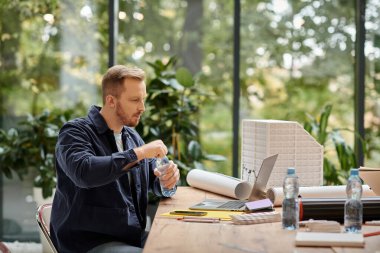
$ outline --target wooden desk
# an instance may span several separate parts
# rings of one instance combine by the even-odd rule
[[[170,199],[161,200],[153,224],[144,249],[143,253],[163,252],[168,253],[185,253],[189,252],[203,253],[242,253],[289,252],[305,253],[334,252],[369,252],[373,253],[380,250],[380,236],[374,236],[365,238],[365,248],[344,248],[336,247],[332,248],[310,247],[295,247],[294,244],[296,231],[286,231],[281,228],[281,223],[268,223],[252,225],[235,225],[227,220],[220,223],[194,223],[178,221],[179,220],[160,217],[160,214],[177,209],[186,209],[190,206],[199,202],[206,198],[225,198],[225,197],[193,188],[189,187],[179,187],[174,197]],[[364,233],[380,230],[380,226],[363,226]]]

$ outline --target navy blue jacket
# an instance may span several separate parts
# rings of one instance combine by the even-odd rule
[[[142,160],[126,172],[122,170],[128,164],[136,161],[137,157],[132,148],[145,144],[138,133],[132,128],[124,127],[122,133],[124,152],[118,152],[113,132],[107,125],[100,113],[100,107],[92,106],[87,117],[73,120],[65,124],[61,129],[56,147],[56,157],[57,185],[53,203],[50,228],[52,241],[60,253],[71,252],[85,252],[100,244],[112,241],[121,241],[131,245],[141,247],[141,237],[146,225],[146,212],[148,197],[148,190],[151,189],[155,195],[161,196],[158,178],[153,173],[155,159],[146,159]]]

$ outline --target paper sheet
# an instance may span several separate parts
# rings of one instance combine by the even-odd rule
[[[210,172],[198,169],[193,169],[188,173],[187,178],[187,182],[190,186],[223,195],[231,197],[237,199],[247,199],[249,196],[253,186],[249,183],[236,178],[221,174],[220,173]]]
[[[303,187],[299,187],[299,193],[302,197],[307,198],[335,198],[346,197],[346,185],[342,185],[338,186],[325,186]],[[268,189],[267,193],[267,197],[273,202],[275,206],[281,206],[284,197],[283,192],[283,187],[275,187]],[[368,185],[363,185],[363,193],[362,197],[372,197],[377,195],[370,189]]]
[[[208,213],[204,216],[200,216],[203,217],[215,218],[219,218],[222,220],[228,221],[232,219],[230,215],[235,215],[242,214],[245,212],[231,211],[205,211]],[[170,212],[168,212],[166,213],[160,214],[160,216],[168,218],[181,218],[185,215],[178,215],[170,214]],[[187,210],[190,211],[194,211],[192,210]]]

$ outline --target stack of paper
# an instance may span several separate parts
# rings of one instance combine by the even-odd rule
[[[336,246],[337,247],[341,246],[348,247],[364,247],[364,239],[362,234],[346,233],[329,233],[307,232],[297,232],[296,239],[296,246],[328,246],[332,247]]]
[[[275,211],[271,212],[265,212],[255,213],[230,215],[234,224],[243,225],[254,224],[263,223],[276,222],[281,221],[281,214],[278,212]]]

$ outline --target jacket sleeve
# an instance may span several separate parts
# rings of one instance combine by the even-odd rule
[[[159,178],[154,174],[154,170],[156,167],[156,159],[146,159],[147,169],[147,173],[148,173],[147,177],[149,186],[149,189],[155,196],[162,197],[161,189],[159,181]],[[134,137],[134,139],[138,144],[138,146],[141,146],[145,144],[145,143],[142,139],[134,129],[129,129],[131,130],[130,134]]]
[[[156,162],[156,159],[150,159],[148,160],[149,174],[149,186],[154,195],[162,197],[160,196],[162,196],[159,180],[159,178],[154,175],[154,171]]]
[[[92,144],[91,137],[88,135],[79,127],[72,124],[67,124],[61,129],[56,148],[56,158],[57,164],[65,173],[78,187],[85,188],[89,188],[101,186],[110,183],[124,174],[123,168],[129,164],[137,161],[137,157],[133,149],[131,149],[121,152],[117,152],[107,156],[100,156],[96,154]]]

